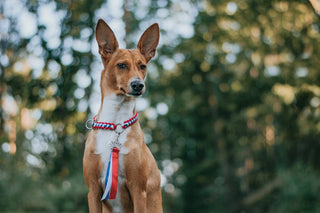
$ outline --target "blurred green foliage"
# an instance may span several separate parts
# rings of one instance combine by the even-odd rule
[[[146,136],[146,142],[156,158],[163,177],[163,205],[166,212],[320,212],[320,167],[320,157],[317,152],[320,148],[320,51],[319,16],[307,1],[263,1],[245,0],[223,1],[176,1],[172,0],[124,1],[118,14],[112,13],[113,1],[41,1],[33,0],[12,2],[22,4],[20,11],[27,10],[35,21],[36,30],[30,35],[25,35],[21,30],[19,15],[8,7],[10,0],[0,2],[1,27],[0,90],[0,170],[0,212],[87,212],[87,188],[82,177],[82,157],[86,135],[85,120],[95,114],[93,105],[100,101],[98,86],[101,63],[95,45],[94,27],[98,18],[104,18],[108,23],[118,19],[115,25],[126,26],[120,37],[127,46],[134,49],[138,37],[148,24],[159,21],[161,30],[161,40],[157,55],[148,67],[147,92],[138,103],[142,110],[140,120]],[[49,25],[44,22],[40,11],[48,5],[56,15],[58,25],[54,29],[59,36],[48,38]]]

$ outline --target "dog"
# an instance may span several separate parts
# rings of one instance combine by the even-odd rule
[[[96,26],[96,38],[104,68],[101,75],[100,88],[101,86],[101,105],[97,115],[94,119],[92,126],[93,130],[90,132],[86,141],[83,159],[83,171],[85,180],[89,190],[88,195],[89,213],[127,212],[142,213],[158,213],[163,212],[162,207],[162,201],[160,183],[160,172],[153,156],[144,141],[144,137],[139,122],[137,122],[137,113],[135,107],[136,98],[144,94],[145,90],[145,80],[147,69],[147,64],[155,55],[159,40],[159,27],[157,23],[150,26],[141,36],[136,49],[120,49],[115,35],[109,26],[100,18]]]

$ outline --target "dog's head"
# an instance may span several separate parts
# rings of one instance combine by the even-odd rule
[[[145,90],[144,80],[147,72],[147,64],[150,59],[154,57],[159,40],[159,28],[158,24],[151,25],[142,35],[135,50],[127,49],[120,49],[116,38],[110,27],[100,18],[96,27],[96,37],[99,48],[99,52],[101,56],[104,67],[101,77],[101,88],[103,95],[111,94],[112,93],[118,95],[124,95],[132,97],[137,97],[143,94]]]

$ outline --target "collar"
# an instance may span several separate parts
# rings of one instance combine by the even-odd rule
[[[117,124],[105,122],[100,122],[96,121],[96,115],[93,119],[92,124],[92,129],[97,129],[112,130],[116,130],[119,125],[122,129],[125,129],[134,124],[138,119],[138,112],[136,112],[134,116],[129,119],[125,121],[121,124]]]

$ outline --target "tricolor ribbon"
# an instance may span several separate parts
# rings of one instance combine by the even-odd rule
[[[119,152],[119,148],[113,147],[111,152],[107,170],[105,182],[105,190],[101,200],[108,199],[115,199],[116,197],[117,192],[118,172],[118,166]]]

